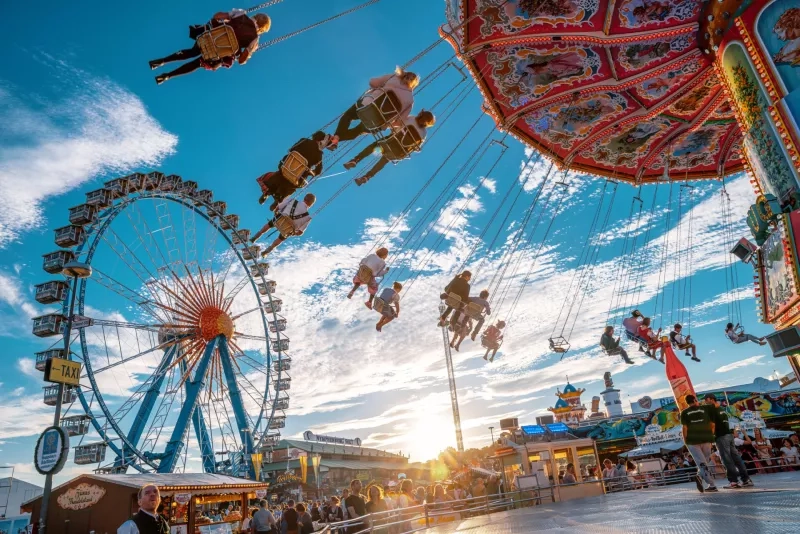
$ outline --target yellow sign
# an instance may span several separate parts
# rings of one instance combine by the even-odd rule
[[[78,362],[57,358],[51,358],[47,363],[44,381],[74,386],[78,386],[80,381],[81,367],[80,363]]]

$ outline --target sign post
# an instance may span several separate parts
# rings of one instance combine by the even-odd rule
[[[78,288],[78,280],[91,276],[92,271],[89,265],[78,262],[69,262],[64,267],[62,274],[72,279],[69,311],[66,324],[63,332],[64,344],[64,355],[67,360],[70,356],[70,346],[75,302]],[[45,483],[42,496],[42,502],[39,521],[39,534],[45,534],[46,528],[46,523],[50,497],[52,490],[52,476],[61,470],[68,454],[64,453],[60,463],[53,465],[51,470],[45,473]],[[40,437],[40,441],[52,440],[47,433],[55,430],[65,437],[64,442],[67,453],[69,445],[66,433],[60,427],[61,411],[65,389],[65,385],[70,382],[54,380],[58,383],[58,394],[55,409],[53,426],[46,429]],[[51,376],[58,376],[62,378],[74,379],[66,377],[58,370]],[[78,363],[78,379],[73,385],[79,384],[80,366]],[[38,462],[39,451],[38,443],[35,458]],[[48,369],[52,372],[52,365],[48,362]]]

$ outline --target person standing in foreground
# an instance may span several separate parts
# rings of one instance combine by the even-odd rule
[[[715,424],[712,418],[712,412],[708,406],[701,406],[694,395],[685,395],[685,401],[688,407],[681,411],[680,418],[684,441],[689,452],[697,465],[698,471],[696,479],[697,488],[701,492],[717,492],[718,490],[708,468],[709,461],[712,452],[711,448],[715,434]],[[703,487],[703,479],[708,483],[708,487]]]
[[[727,477],[730,483],[725,489],[734,489],[746,486],[754,486],[748,474],[746,467],[734,443],[734,437],[729,425],[729,413],[721,408],[720,404],[713,393],[709,393],[704,396],[704,401],[711,413],[715,424],[715,440],[718,452],[726,469]],[[741,478],[741,484],[738,483]]]
[[[117,534],[170,534],[170,529],[169,524],[156,513],[161,501],[159,489],[156,485],[149,484],[140,488],[138,492],[138,500],[139,510],[135,516],[131,519],[122,524],[117,530]]]
[[[256,511],[251,522],[252,534],[263,533],[267,533],[272,531],[272,527],[277,526],[276,520],[268,508],[266,499],[259,502],[259,510]]]
[[[354,519],[366,515],[366,504],[365,500],[361,494],[362,486],[361,480],[353,479],[350,485],[350,495],[345,498],[344,507],[347,511],[348,519]],[[361,531],[365,528],[363,523],[353,523],[348,529],[348,533],[353,533]]]

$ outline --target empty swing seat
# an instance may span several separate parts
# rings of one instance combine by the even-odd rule
[[[222,58],[235,56],[239,49],[239,45],[234,30],[229,26],[224,24],[219,26],[207,29],[204,33],[197,37],[196,42],[202,53],[203,60],[208,61],[220,61]]]
[[[404,127],[393,131],[391,135],[377,142],[382,151],[384,157],[391,162],[396,162],[408,158],[412,152],[419,151],[422,144],[422,137],[416,129],[405,125]]]
[[[284,178],[296,187],[303,187],[305,184],[305,177],[307,173],[310,173],[308,162],[302,155],[295,151],[291,151],[284,160],[281,166],[281,173]]]
[[[564,354],[569,350],[570,346],[569,342],[563,337],[549,338],[549,345],[551,350],[556,353],[560,354]]]
[[[359,101],[357,107],[357,114],[361,123],[366,129],[372,133],[378,132],[387,128],[390,121],[399,116],[402,110],[402,106],[399,99],[393,91],[386,91],[382,89],[373,89],[369,91],[370,96],[375,95],[370,103],[363,104],[364,96]]]

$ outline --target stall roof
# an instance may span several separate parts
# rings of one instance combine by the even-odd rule
[[[684,445],[684,441],[679,440],[665,442],[646,444],[625,452],[620,453],[619,456],[629,458],[638,458],[646,456],[662,454],[666,451],[669,452],[681,449]]]
[[[162,494],[187,491],[197,495],[207,495],[236,494],[257,489],[266,489],[270,484],[225,475],[202,473],[136,473],[134,474],[83,474],[57,487],[56,490],[73,483],[79,479],[95,480],[137,489],[147,484],[154,484],[158,486]],[[40,499],[40,495],[22,504],[27,504]]]

